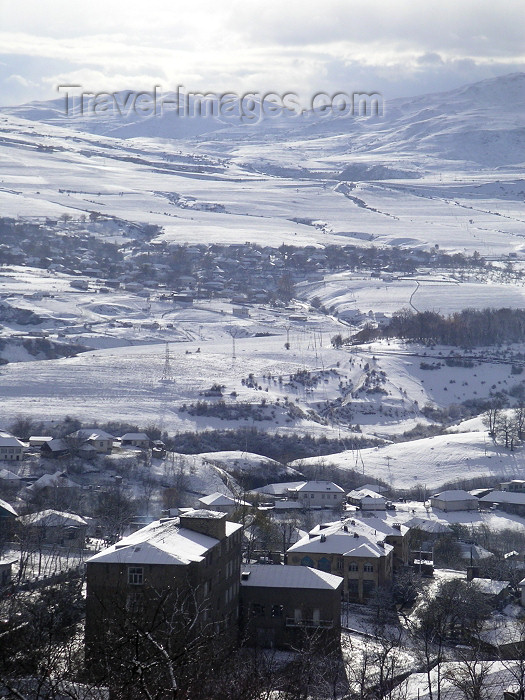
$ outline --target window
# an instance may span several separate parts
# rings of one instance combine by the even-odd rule
[[[128,584],[133,585],[139,585],[143,584],[143,567],[128,567]]]
[[[353,572],[357,572],[359,569],[358,564],[355,562],[351,562],[348,567],[349,571]]]
[[[301,566],[307,566],[313,568],[314,566],[314,561],[308,556],[304,556],[301,560]]]
[[[330,573],[331,569],[331,564],[330,560],[325,557],[322,557],[322,558],[318,560],[318,569],[328,573]]]
[[[369,563],[365,563],[363,568],[364,572],[370,573],[374,571],[374,569],[373,564]]]
[[[273,617],[282,617],[283,615],[284,610],[284,606],[282,605],[274,605],[272,606],[271,615]]]
[[[368,580],[364,580],[363,583],[363,594],[364,596],[368,596],[372,594],[373,593],[375,589],[375,585],[374,581]]]
[[[319,626],[320,622],[320,609],[316,608],[313,611],[313,623],[315,626]]]
[[[348,592],[350,596],[357,596],[359,591],[359,581],[356,579],[348,579]]]
[[[252,603],[251,608],[251,612],[252,616],[260,617],[264,617],[265,613],[265,609],[264,605],[257,603]]]

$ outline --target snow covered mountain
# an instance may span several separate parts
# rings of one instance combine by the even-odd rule
[[[93,99],[86,101],[82,111],[78,102],[70,102],[68,115],[65,110],[65,98],[2,108],[2,113],[37,122],[119,138],[198,139],[217,152],[246,154],[257,144],[258,159],[271,158],[275,146],[302,144],[298,151],[307,151],[309,159],[354,155],[357,179],[388,179],[404,175],[398,170],[369,170],[359,161],[365,156],[381,157],[387,161],[397,158],[420,161],[422,156],[444,160],[460,160],[484,166],[498,167],[525,163],[525,73],[517,73],[481,81],[447,92],[391,100],[385,103],[383,117],[361,117],[326,114],[322,117],[308,111],[299,116],[260,119],[255,123],[239,122],[239,106],[229,115],[213,116],[211,99],[209,113],[199,117],[181,116],[178,110],[183,98],[175,93],[164,94],[165,105],[155,115],[146,106],[141,110],[137,94],[129,91],[115,94],[114,105],[107,109],[95,109]],[[288,165],[299,166],[302,159],[295,154],[289,154]],[[193,115],[195,100],[192,96],[188,101],[188,112]]]

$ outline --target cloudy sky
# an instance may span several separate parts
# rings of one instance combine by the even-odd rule
[[[128,88],[151,90],[155,84],[167,90],[182,86],[191,91],[236,92],[294,92],[306,99],[317,91],[380,92],[387,98],[444,90],[488,77],[525,70],[523,30],[525,23],[525,3],[521,0],[269,0],[183,0],[90,0],[79,4],[71,0],[0,0],[0,104],[5,105],[58,97],[57,85],[79,84],[87,91],[114,91]]]

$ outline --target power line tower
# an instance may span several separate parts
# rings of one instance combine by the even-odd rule
[[[164,383],[169,383],[173,382],[173,374],[172,374],[170,358],[169,344],[170,343],[166,342],[165,355],[165,359],[163,371],[162,376],[160,381]]]

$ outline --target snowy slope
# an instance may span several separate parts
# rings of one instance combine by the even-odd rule
[[[363,470],[366,475],[383,479],[397,488],[425,487],[432,490],[447,482],[457,479],[469,479],[481,476],[496,476],[501,479],[525,477],[525,458],[521,452],[510,452],[494,444],[485,431],[467,433],[449,434],[407,442],[393,444],[383,447],[365,449],[358,452],[350,451],[319,458],[313,458],[294,462],[290,465],[298,469],[307,464],[333,465],[346,469]]]

